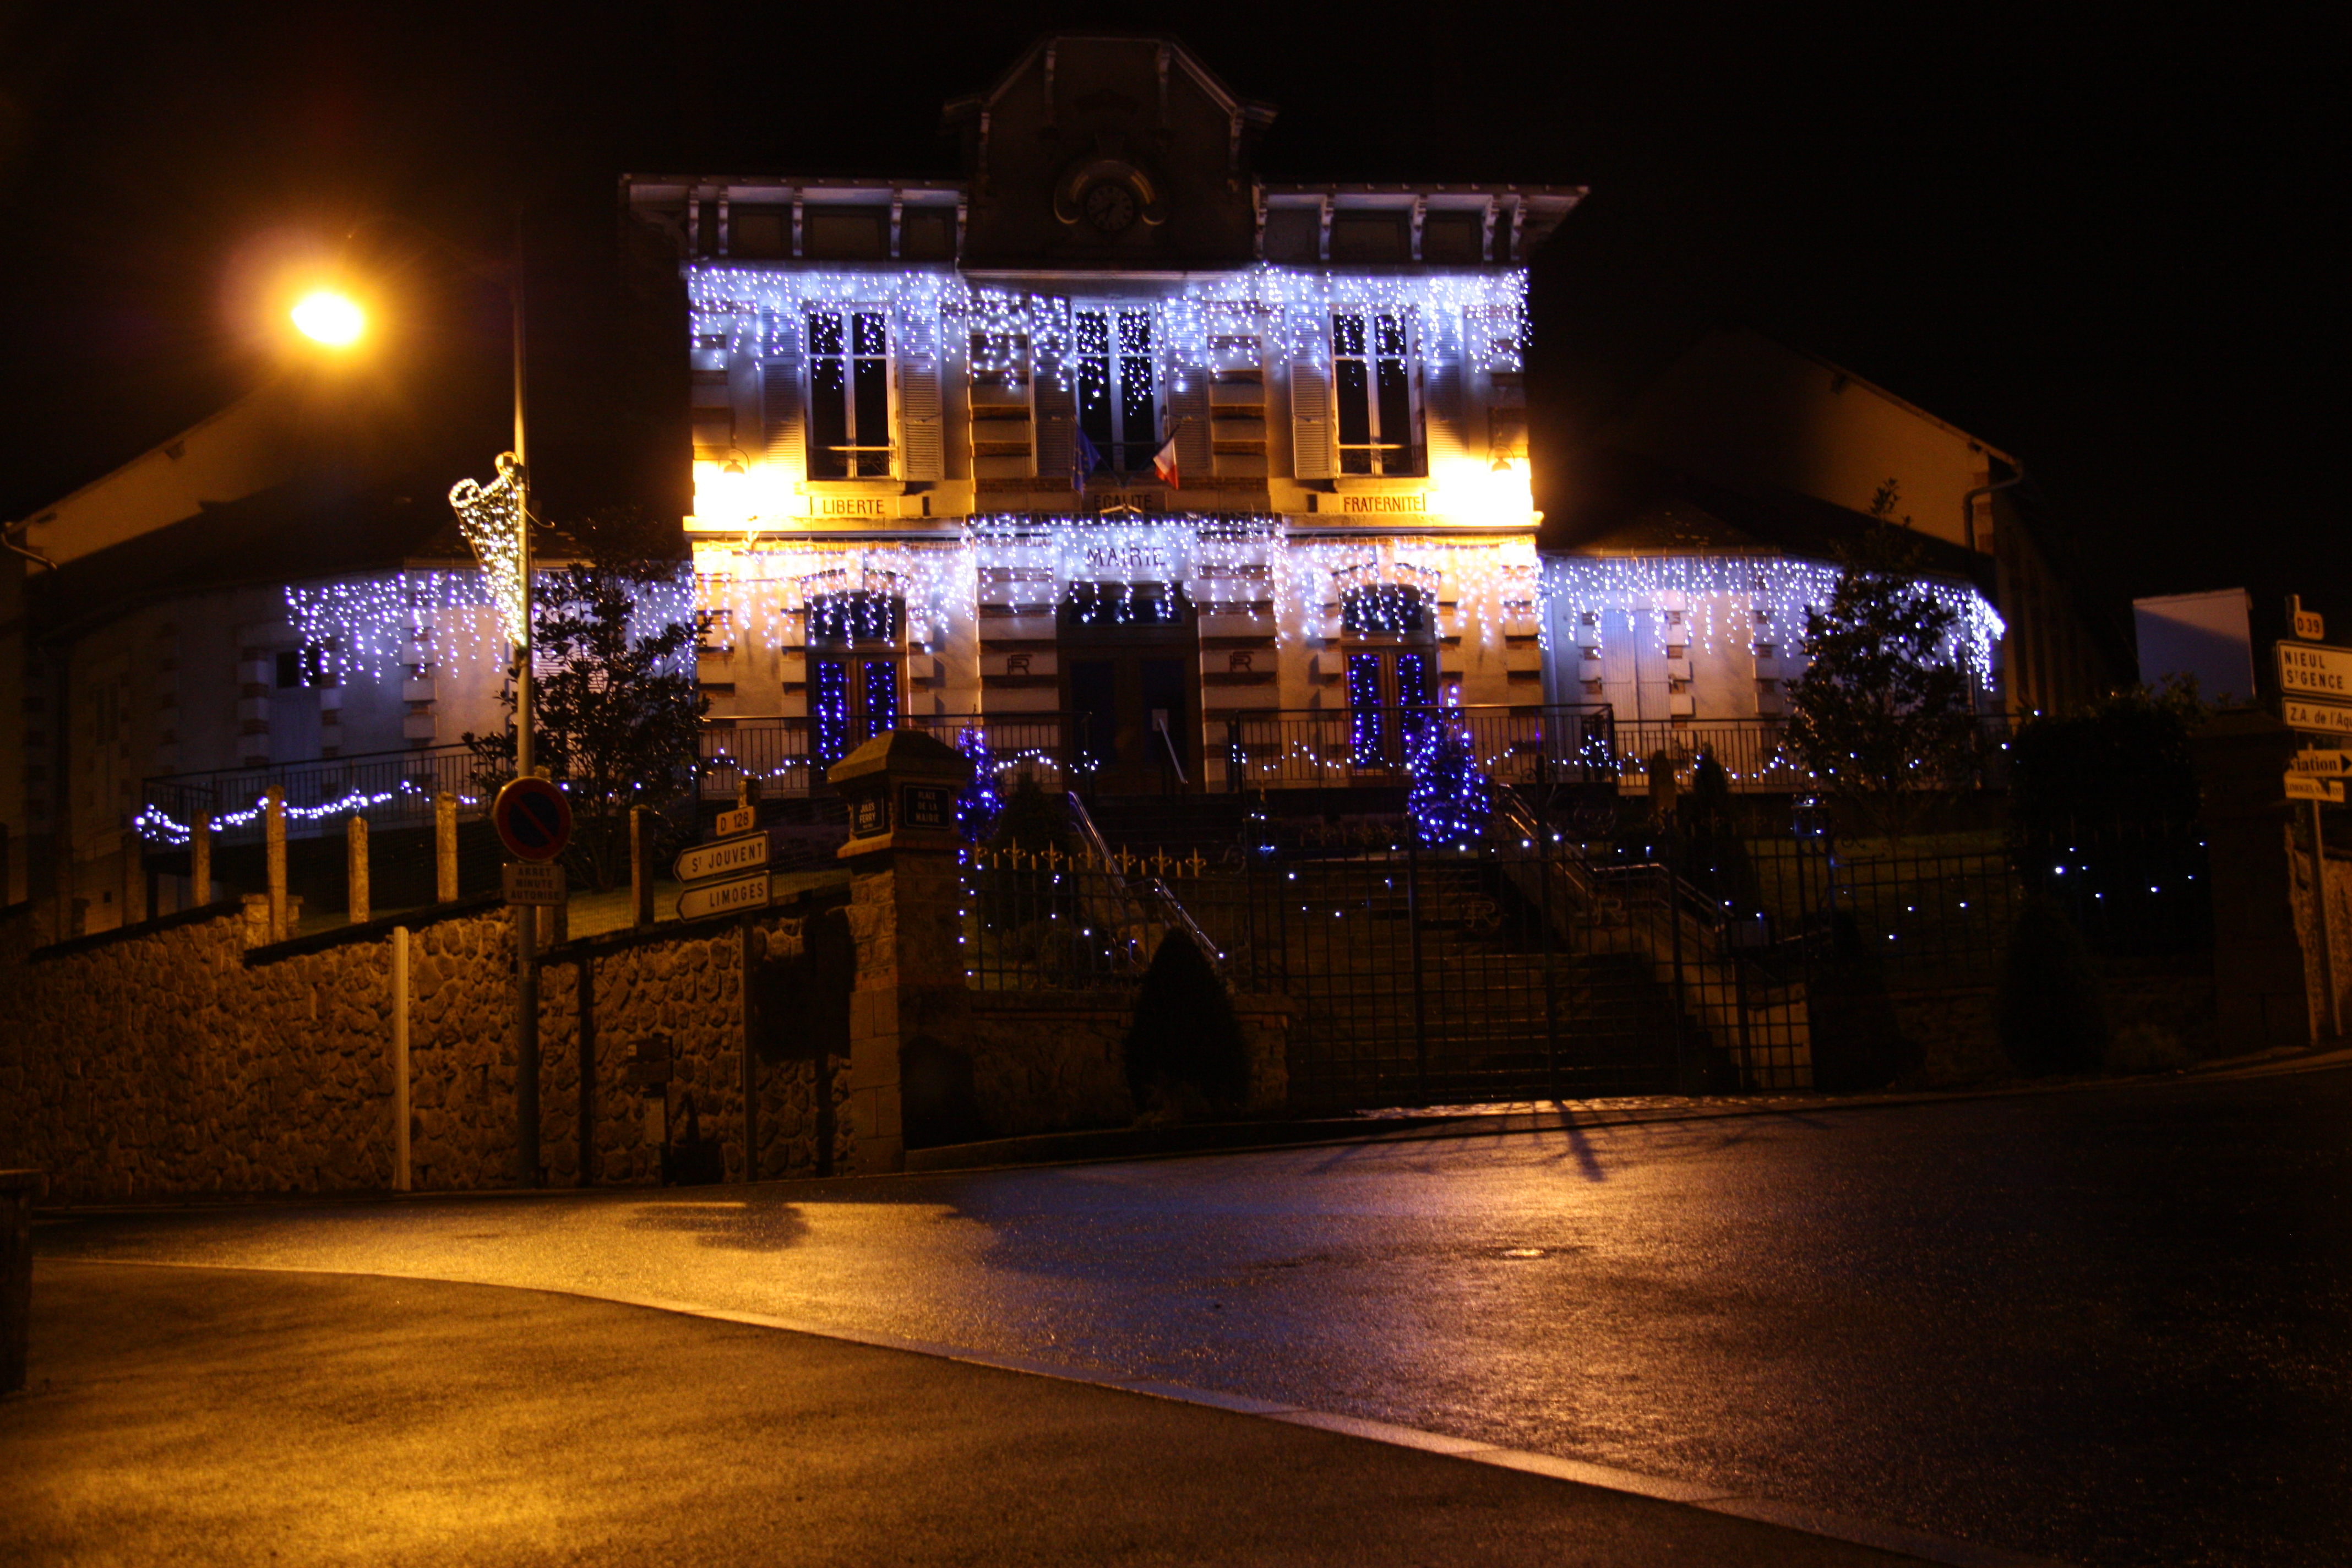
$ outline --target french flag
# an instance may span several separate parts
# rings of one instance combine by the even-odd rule
[[[1180,482],[1176,437],[1172,433],[1165,445],[1153,457],[1153,468],[1158,478],[1170,488],[1181,488]]]

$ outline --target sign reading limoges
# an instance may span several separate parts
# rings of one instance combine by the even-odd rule
[[[2300,773],[2289,773],[2284,777],[2285,796],[2289,801],[2302,800],[2328,804],[2344,804],[2346,799],[2345,782],[2339,778],[2321,778]]]
[[[751,875],[730,880],[714,882],[686,889],[678,899],[678,918],[689,921],[717,915],[765,908],[771,900],[771,878],[764,869]]]
[[[2309,643],[2280,642],[2275,647],[2281,692],[2284,697],[2352,705],[2352,648]]]
[[[696,846],[680,851],[674,863],[675,876],[679,882],[695,882],[768,866],[771,855],[771,841],[767,834],[754,833]]]

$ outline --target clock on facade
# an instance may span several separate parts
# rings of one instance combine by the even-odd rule
[[[1150,173],[1117,156],[1094,156],[1077,160],[1057,177],[1054,197],[1055,215],[1061,223],[1072,226],[1083,224],[1102,236],[1119,236],[1139,224],[1150,227],[1165,221],[1168,216],[1166,199]]]
[[[1139,204],[1135,192],[1125,181],[1103,180],[1091,184],[1083,195],[1081,204],[1085,217],[1093,227],[1107,234],[1118,234],[1130,226],[1139,214]]]

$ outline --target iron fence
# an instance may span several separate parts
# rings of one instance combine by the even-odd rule
[[[377,826],[397,827],[430,822],[435,797],[446,793],[457,798],[461,815],[477,815],[488,805],[476,775],[481,764],[467,747],[453,745],[150,777],[142,787],[142,808],[132,826],[150,845],[183,847],[197,820],[209,816],[215,843],[258,841],[264,833],[262,800],[271,788],[282,792],[289,837],[331,833],[351,816],[362,816]]]
[[[816,722],[800,715],[707,720],[701,737],[700,797],[707,801],[734,799],[747,780],[756,783],[763,798],[802,796],[824,793],[825,770],[855,746],[821,744]],[[897,727],[919,730],[961,750],[983,746],[1001,789],[1025,778],[1050,791],[1061,791],[1084,781],[1084,714],[1051,711],[1015,714],[887,716],[858,742]]]
[[[1463,738],[1476,766],[1493,780],[1535,786],[1611,778],[1618,766],[1612,710],[1606,704],[1536,707],[1479,706],[1400,706],[1239,712],[1225,718],[1221,761],[1224,788],[1232,792],[1408,784],[1414,754],[1433,731],[1442,728]]]

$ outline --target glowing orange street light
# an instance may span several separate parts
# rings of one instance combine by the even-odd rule
[[[335,348],[347,347],[358,340],[365,329],[365,316],[361,307],[349,297],[327,289],[310,292],[292,308],[291,318],[299,331],[320,343]]]

